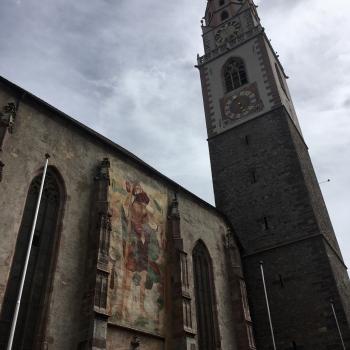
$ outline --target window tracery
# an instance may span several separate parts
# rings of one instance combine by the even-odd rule
[[[244,63],[242,59],[238,58],[232,58],[225,64],[224,69],[224,80],[226,92],[227,93],[236,89],[243,85],[248,83],[247,75]]]

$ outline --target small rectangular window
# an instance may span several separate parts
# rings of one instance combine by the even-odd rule
[[[269,229],[269,226],[267,217],[264,217],[263,220],[264,225],[264,229],[267,230]]]
[[[251,172],[251,183],[253,184],[257,182],[256,172],[257,171],[253,170]]]
[[[33,237],[32,245],[36,247],[39,247],[40,245],[40,238],[39,234],[36,233]]]
[[[280,275],[278,275],[281,288],[284,288],[284,281],[282,275],[278,274]]]

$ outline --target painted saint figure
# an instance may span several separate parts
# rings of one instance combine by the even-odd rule
[[[131,183],[127,181],[126,186],[127,195],[124,202],[122,213],[123,246],[124,268],[123,281],[122,286],[124,294],[121,313],[126,320],[129,319],[129,314],[126,296],[130,295],[133,288],[139,287],[139,306],[143,318],[147,320],[148,316],[145,306],[146,290],[152,290],[155,284],[160,293],[162,291],[161,280],[161,273],[159,265],[159,261],[161,253],[161,244],[158,239],[159,234],[161,242],[162,233],[161,230],[154,220],[154,211],[150,204],[150,198],[143,189],[140,183]]]

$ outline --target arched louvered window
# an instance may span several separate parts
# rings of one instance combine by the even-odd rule
[[[236,89],[243,85],[248,83],[247,75],[246,72],[243,60],[239,58],[232,58],[228,60],[229,61],[225,64],[223,73],[224,77],[224,80],[226,92],[227,93]]]
[[[13,346],[13,350],[41,349],[41,344],[44,331],[44,325],[47,313],[49,295],[48,291],[52,282],[52,278],[58,240],[58,224],[60,213],[62,209],[62,191],[59,185],[57,176],[50,169],[47,174],[31,252],[22,297]],[[38,175],[32,182],[29,189],[17,241],[9,278],[0,317],[0,348],[5,350],[9,337],[10,329],[19,290],[19,286],[29,241],[42,175]]]
[[[193,251],[194,284],[195,288],[196,308],[198,343],[198,348],[201,350],[214,350],[218,348],[218,338],[217,318],[215,306],[215,301],[213,277],[211,258],[207,249],[203,242],[199,240]]]

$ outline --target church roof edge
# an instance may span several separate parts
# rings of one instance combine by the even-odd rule
[[[214,211],[224,219],[224,221],[227,221],[226,217],[214,206],[193,193],[169,178],[129,151],[106,137],[89,127],[53,106],[21,87],[12,82],[0,75],[0,83],[11,89],[16,90],[17,97],[18,99],[25,98],[31,98],[35,102],[39,104],[55,114],[63,118],[74,126],[100,141],[101,142],[124,156],[133,160],[138,165],[160,178],[171,186],[174,191],[180,190],[191,197],[202,205]]]

